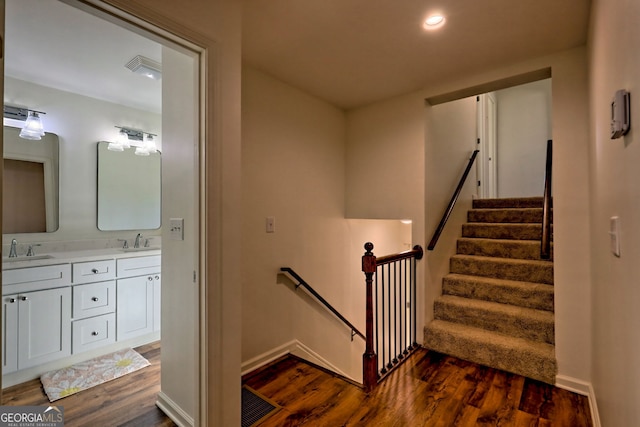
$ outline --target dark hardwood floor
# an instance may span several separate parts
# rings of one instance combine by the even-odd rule
[[[64,407],[65,427],[88,426],[104,427],[111,426],[145,427],[156,426],[175,426],[174,422],[155,406],[156,396],[160,390],[160,342],[155,342],[135,349],[150,362],[150,366],[125,376],[56,401],[52,404]],[[2,399],[2,405],[14,406],[19,405],[28,405],[41,406],[50,404],[39,379],[35,379],[3,390]]]
[[[426,350],[418,350],[413,356],[368,396],[361,388],[296,358],[288,356],[243,378],[243,383],[280,405],[282,409],[261,423],[259,427],[278,426],[468,426],[545,426],[588,427],[592,425],[588,401],[586,397],[536,381]]]

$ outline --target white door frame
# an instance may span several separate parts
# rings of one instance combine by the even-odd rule
[[[158,22],[161,18],[154,14],[152,18],[145,15],[154,11],[139,8],[124,1],[120,9],[102,0],[57,0],[135,31],[143,31],[145,36],[168,46],[193,52],[198,58],[199,77],[198,86],[198,111],[196,134],[198,141],[195,154],[199,167],[195,174],[197,178],[195,193],[197,198],[194,210],[197,216],[196,233],[194,268],[194,281],[198,287],[198,301],[194,310],[198,310],[198,339],[197,360],[194,365],[197,370],[196,381],[196,410],[194,416],[194,425],[208,425],[207,406],[211,403],[209,394],[207,346],[212,344],[206,342],[208,335],[207,326],[208,310],[217,310],[218,306],[222,306],[222,300],[215,308],[206,304],[206,285],[207,279],[205,266],[206,252],[206,245],[202,236],[206,234],[205,220],[207,212],[205,185],[205,145],[206,137],[205,114],[207,101],[207,46],[212,47],[215,43],[188,30],[168,20]],[[4,46],[4,26],[5,0],[0,0],[0,35]],[[0,90],[4,91],[4,57],[0,55],[0,77]],[[0,165],[0,195],[1,197],[2,171]],[[4,145],[0,134],[0,149]]]
[[[477,149],[479,149],[479,160],[477,166],[477,178],[480,184],[478,187],[478,198],[497,198],[497,192],[497,104],[494,92],[477,96]]]

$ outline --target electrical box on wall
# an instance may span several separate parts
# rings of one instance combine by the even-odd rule
[[[625,90],[617,90],[611,105],[611,139],[616,139],[627,134],[630,128],[630,94]]]

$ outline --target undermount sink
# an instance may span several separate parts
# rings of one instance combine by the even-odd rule
[[[9,257],[3,258],[3,263],[6,262],[30,261],[49,259],[55,258],[51,255],[47,255],[45,254],[43,255],[23,256],[13,257]]]
[[[128,248],[120,249],[120,251],[125,252],[139,252],[144,251],[159,250],[162,248],[158,247],[142,247],[138,248]]]

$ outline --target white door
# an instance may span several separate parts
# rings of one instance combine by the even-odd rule
[[[477,166],[478,188],[478,198],[493,198],[497,197],[497,160],[496,156],[497,150],[497,107],[495,93],[488,93],[477,96],[477,147],[480,152]]]
[[[18,295],[6,295],[3,298],[2,332],[3,330],[2,355],[2,373],[5,374],[17,371],[18,367]]]
[[[26,293],[18,295],[18,365],[19,369],[27,368],[71,355],[71,287],[53,289]]]
[[[117,315],[116,328],[117,340],[120,341],[153,332],[153,291],[154,287],[153,282],[153,275],[141,276],[117,280]]]

